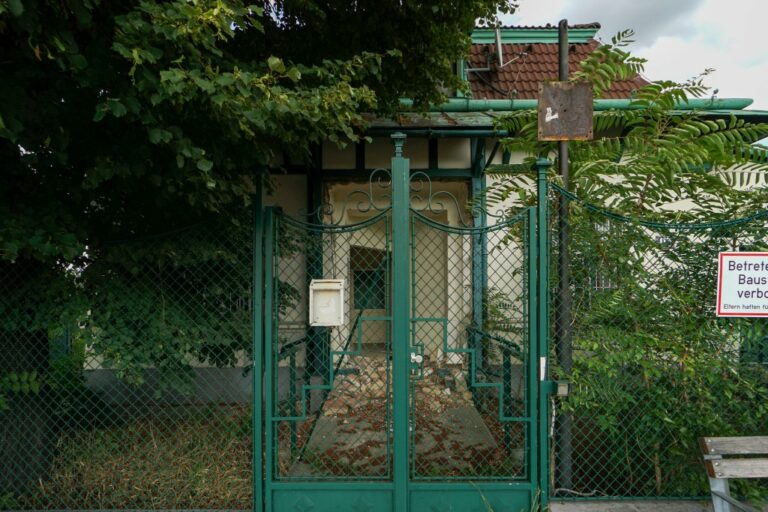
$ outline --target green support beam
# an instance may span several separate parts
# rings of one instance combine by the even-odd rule
[[[265,459],[264,463],[266,484],[264,490],[263,502],[264,510],[269,512],[273,510],[271,483],[275,481],[275,463],[274,459],[275,433],[276,426],[272,419],[275,415],[274,406],[277,392],[275,384],[274,343],[276,323],[277,319],[275,313],[275,289],[274,260],[276,248],[274,244],[275,236],[275,217],[273,208],[266,208],[264,218],[264,259],[264,311],[265,315],[263,343],[264,349],[264,356],[265,380],[269,385],[268,392],[264,394],[264,416],[266,420],[265,429]]]
[[[558,40],[558,31],[557,27],[548,28],[544,27],[540,28],[525,28],[512,27],[499,29],[502,44],[517,44],[546,43],[555,44]],[[598,24],[590,27],[569,28],[569,41],[572,43],[582,44],[590,42],[594,37],[599,28]],[[496,44],[496,36],[495,29],[489,28],[477,28],[471,33],[472,44]]]
[[[548,365],[546,364],[549,352],[549,245],[548,228],[549,224],[548,215],[548,173],[552,163],[549,159],[537,159],[537,221],[538,229],[536,243],[536,259],[538,267],[538,273],[536,281],[531,281],[531,287],[536,284],[537,288],[536,293],[537,301],[531,306],[535,312],[537,320],[535,324],[537,353],[532,353],[531,356],[537,356],[539,363],[538,384],[543,385],[548,379]],[[538,409],[539,414],[538,423],[538,446],[539,450],[538,459],[542,461],[539,473],[539,485],[541,492],[540,501],[542,510],[547,510],[549,498],[549,465],[543,462],[549,460],[549,395],[541,388]]]
[[[488,282],[487,261],[488,241],[486,232],[480,232],[473,236],[472,251],[472,297],[473,323],[476,330],[484,331],[485,315],[484,295],[487,291]],[[484,173],[485,165],[485,138],[473,138],[471,142],[471,154],[472,176],[471,180],[472,198],[476,207],[474,218],[474,227],[486,227],[487,217],[485,211],[485,195],[486,178]],[[476,336],[472,347],[475,351],[476,363],[480,369],[484,367],[481,339]]]
[[[496,111],[503,112],[538,108],[538,101],[534,99],[485,99],[451,98],[441,105],[434,105],[429,108],[429,112],[481,112]],[[685,111],[696,110],[741,110],[751,105],[754,100],[747,98],[695,98],[675,105],[675,110]],[[616,110],[632,110],[645,108],[639,105],[633,105],[631,99],[595,99],[593,105],[595,111]],[[400,106],[406,109],[413,109],[413,101],[409,99],[400,99]]]
[[[395,148],[395,155],[391,160],[392,178],[392,274],[399,277],[392,280],[392,334],[393,402],[393,424],[394,428],[393,457],[394,464],[393,473],[394,486],[393,511],[408,511],[409,446],[409,402],[408,391],[409,379],[410,327],[410,292],[408,280],[410,260],[409,235],[409,219],[410,215],[409,198],[410,183],[409,160],[403,157],[403,148],[406,136],[402,134],[394,134],[392,138]]]
[[[263,218],[263,188],[264,176],[260,172],[256,178],[256,190],[254,194],[253,207],[254,214],[253,223],[252,256],[252,341],[252,371],[253,433],[253,498],[252,511],[257,512],[264,512],[264,487],[263,458],[264,454],[263,421],[264,394],[263,385],[263,352],[265,344],[264,334],[263,281],[263,231],[264,227]]]

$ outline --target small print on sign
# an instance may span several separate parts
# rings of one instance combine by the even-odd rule
[[[768,317],[768,252],[723,252],[719,254],[717,300],[717,316],[726,317]]]

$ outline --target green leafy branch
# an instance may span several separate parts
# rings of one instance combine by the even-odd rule
[[[595,140],[570,142],[571,189],[582,197],[629,214],[641,214],[652,218],[699,219],[715,213],[726,216],[763,208],[768,201],[768,149],[753,144],[768,134],[768,124],[750,122],[731,114],[683,109],[690,99],[702,97],[708,91],[702,80],[713,70],[709,70],[685,82],[657,81],[642,87],[634,93],[626,109],[594,112]],[[626,79],[642,71],[645,61],[633,57],[625,48],[631,41],[632,31],[623,31],[613,38],[611,43],[599,47],[583,61],[571,79],[575,81],[588,80],[594,84],[596,95],[604,93],[615,81]],[[537,113],[531,109],[511,113],[498,121],[497,127],[515,135],[503,140],[505,150],[522,152],[530,163],[539,156],[549,156],[557,150],[555,143],[538,140]],[[492,205],[515,195],[527,184],[498,165],[489,170],[509,179],[500,181],[488,194]],[[691,206],[683,209],[673,206],[685,201]]]

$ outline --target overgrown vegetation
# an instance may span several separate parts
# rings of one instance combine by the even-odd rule
[[[759,219],[739,225],[696,229],[654,229],[585,211],[574,204],[571,228],[574,302],[573,312],[574,392],[562,407],[573,414],[575,423],[575,491],[612,495],[659,496],[705,496],[708,488],[699,457],[698,437],[710,435],[759,435],[768,428],[768,407],[762,398],[768,395],[768,367],[744,357],[754,346],[766,343],[766,321],[758,319],[718,319],[715,315],[716,263],[719,250],[765,250],[765,220]]]
[[[684,83],[657,81],[635,91],[627,109],[594,112],[594,141],[572,141],[569,145],[570,176],[569,191],[600,205],[608,206],[617,211],[649,219],[685,221],[725,219],[762,209],[768,202],[768,181],[768,148],[752,144],[768,134],[768,124],[748,122],[728,113],[677,109],[690,99],[704,97],[708,90],[702,81],[712,70],[706,70],[703,74]],[[631,55],[625,48],[631,43],[632,31],[624,31],[587,58],[572,76],[573,81],[590,80],[594,85],[594,97],[601,97],[613,82],[643,70],[644,61]],[[525,153],[531,165],[537,157],[556,155],[557,143],[538,141],[536,110],[520,110],[499,120],[498,126],[515,135],[502,141],[506,149]],[[496,166],[494,171],[502,177],[501,184],[489,193],[490,202],[500,202],[506,197],[516,197],[521,190],[530,189],[530,177],[512,174],[503,166]],[[525,193],[523,200],[532,204],[536,199]],[[672,207],[685,201],[685,207]]]
[[[720,250],[765,250],[766,221],[763,215],[735,225],[717,224],[690,229],[659,226],[648,222],[683,223],[725,221],[763,211],[768,203],[768,150],[751,144],[768,134],[768,124],[752,124],[728,114],[678,109],[690,99],[706,95],[703,79],[710,71],[683,84],[666,81],[655,82],[635,92],[628,110],[594,112],[595,141],[570,142],[570,190],[555,192],[555,205],[567,200],[573,299],[573,371],[569,376],[554,368],[555,377],[572,380],[573,394],[560,404],[560,411],[573,414],[574,488],[556,491],[591,496],[699,496],[707,494],[706,480],[699,458],[697,436],[764,434],[768,426],[768,410],[762,398],[768,393],[768,370],[758,362],[766,334],[765,320],[718,320],[714,314],[716,255]],[[593,81],[596,96],[600,96],[613,82],[643,70],[643,62],[625,50],[632,32],[626,31],[589,57],[571,79]],[[556,145],[537,141],[536,111],[519,111],[498,123],[516,135],[503,142],[509,150],[523,150],[530,160],[554,155]],[[501,167],[502,184],[488,194],[491,204],[519,196],[523,202],[532,203],[530,178]],[[558,208],[552,207],[551,215],[554,246],[553,261],[557,261]],[[762,491],[753,485],[741,489],[753,495]]]
[[[105,429],[68,431],[61,437],[49,478],[42,478],[26,492],[15,497],[12,508],[39,508],[42,503],[51,508],[104,509],[134,508],[155,509],[184,508],[213,508],[250,509],[252,502],[252,460],[250,411],[248,407],[194,407],[186,410],[169,408]]]
[[[0,159],[0,292],[13,295],[0,303],[0,332],[11,338],[15,320],[32,330],[81,324],[91,353],[127,381],[141,385],[145,366],[162,370],[164,387],[185,391],[193,361],[226,366],[247,353],[248,277],[237,272],[249,243],[250,203],[261,170],[309,164],[312,147],[327,140],[342,145],[358,141],[366,128],[362,112],[389,113],[403,96],[412,97],[419,109],[444,98],[446,88],[463,87],[452,66],[465,54],[476,19],[493,24],[498,12],[512,12],[514,0],[479,0],[415,2],[282,2],[200,1],[0,0]],[[213,226],[220,238],[155,237],[194,223]],[[239,239],[237,247],[216,245],[231,236]],[[113,242],[132,238],[130,247]],[[201,305],[193,313],[187,304]]]

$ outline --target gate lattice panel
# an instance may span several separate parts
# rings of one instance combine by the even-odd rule
[[[277,326],[271,341],[272,353],[267,379],[273,383],[269,399],[274,430],[274,474],[276,480],[327,480],[346,479],[377,480],[391,478],[391,365],[388,321],[390,293],[388,212],[384,212],[367,221],[346,227],[305,224],[283,215],[275,215],[274,304]],[[308,285],[312,279],[320,277],[342,279],[350,285],[343,306],[347,323],[337,327],[310,327]]]
[[[526,442],[532,409],[527,390],[531,367],[528,318],[530,271],[527,210],[511,220],[504,220],[490,227],[456,227],[437,222],[424,212],[413,211],[412,216],[411,243],[412,261],[411,300],[412,346],[423,358],[422,363],[412,371],[411,400],[413,422],[411,474],[416,480],[455,479],[522,479],[527,477]]]

